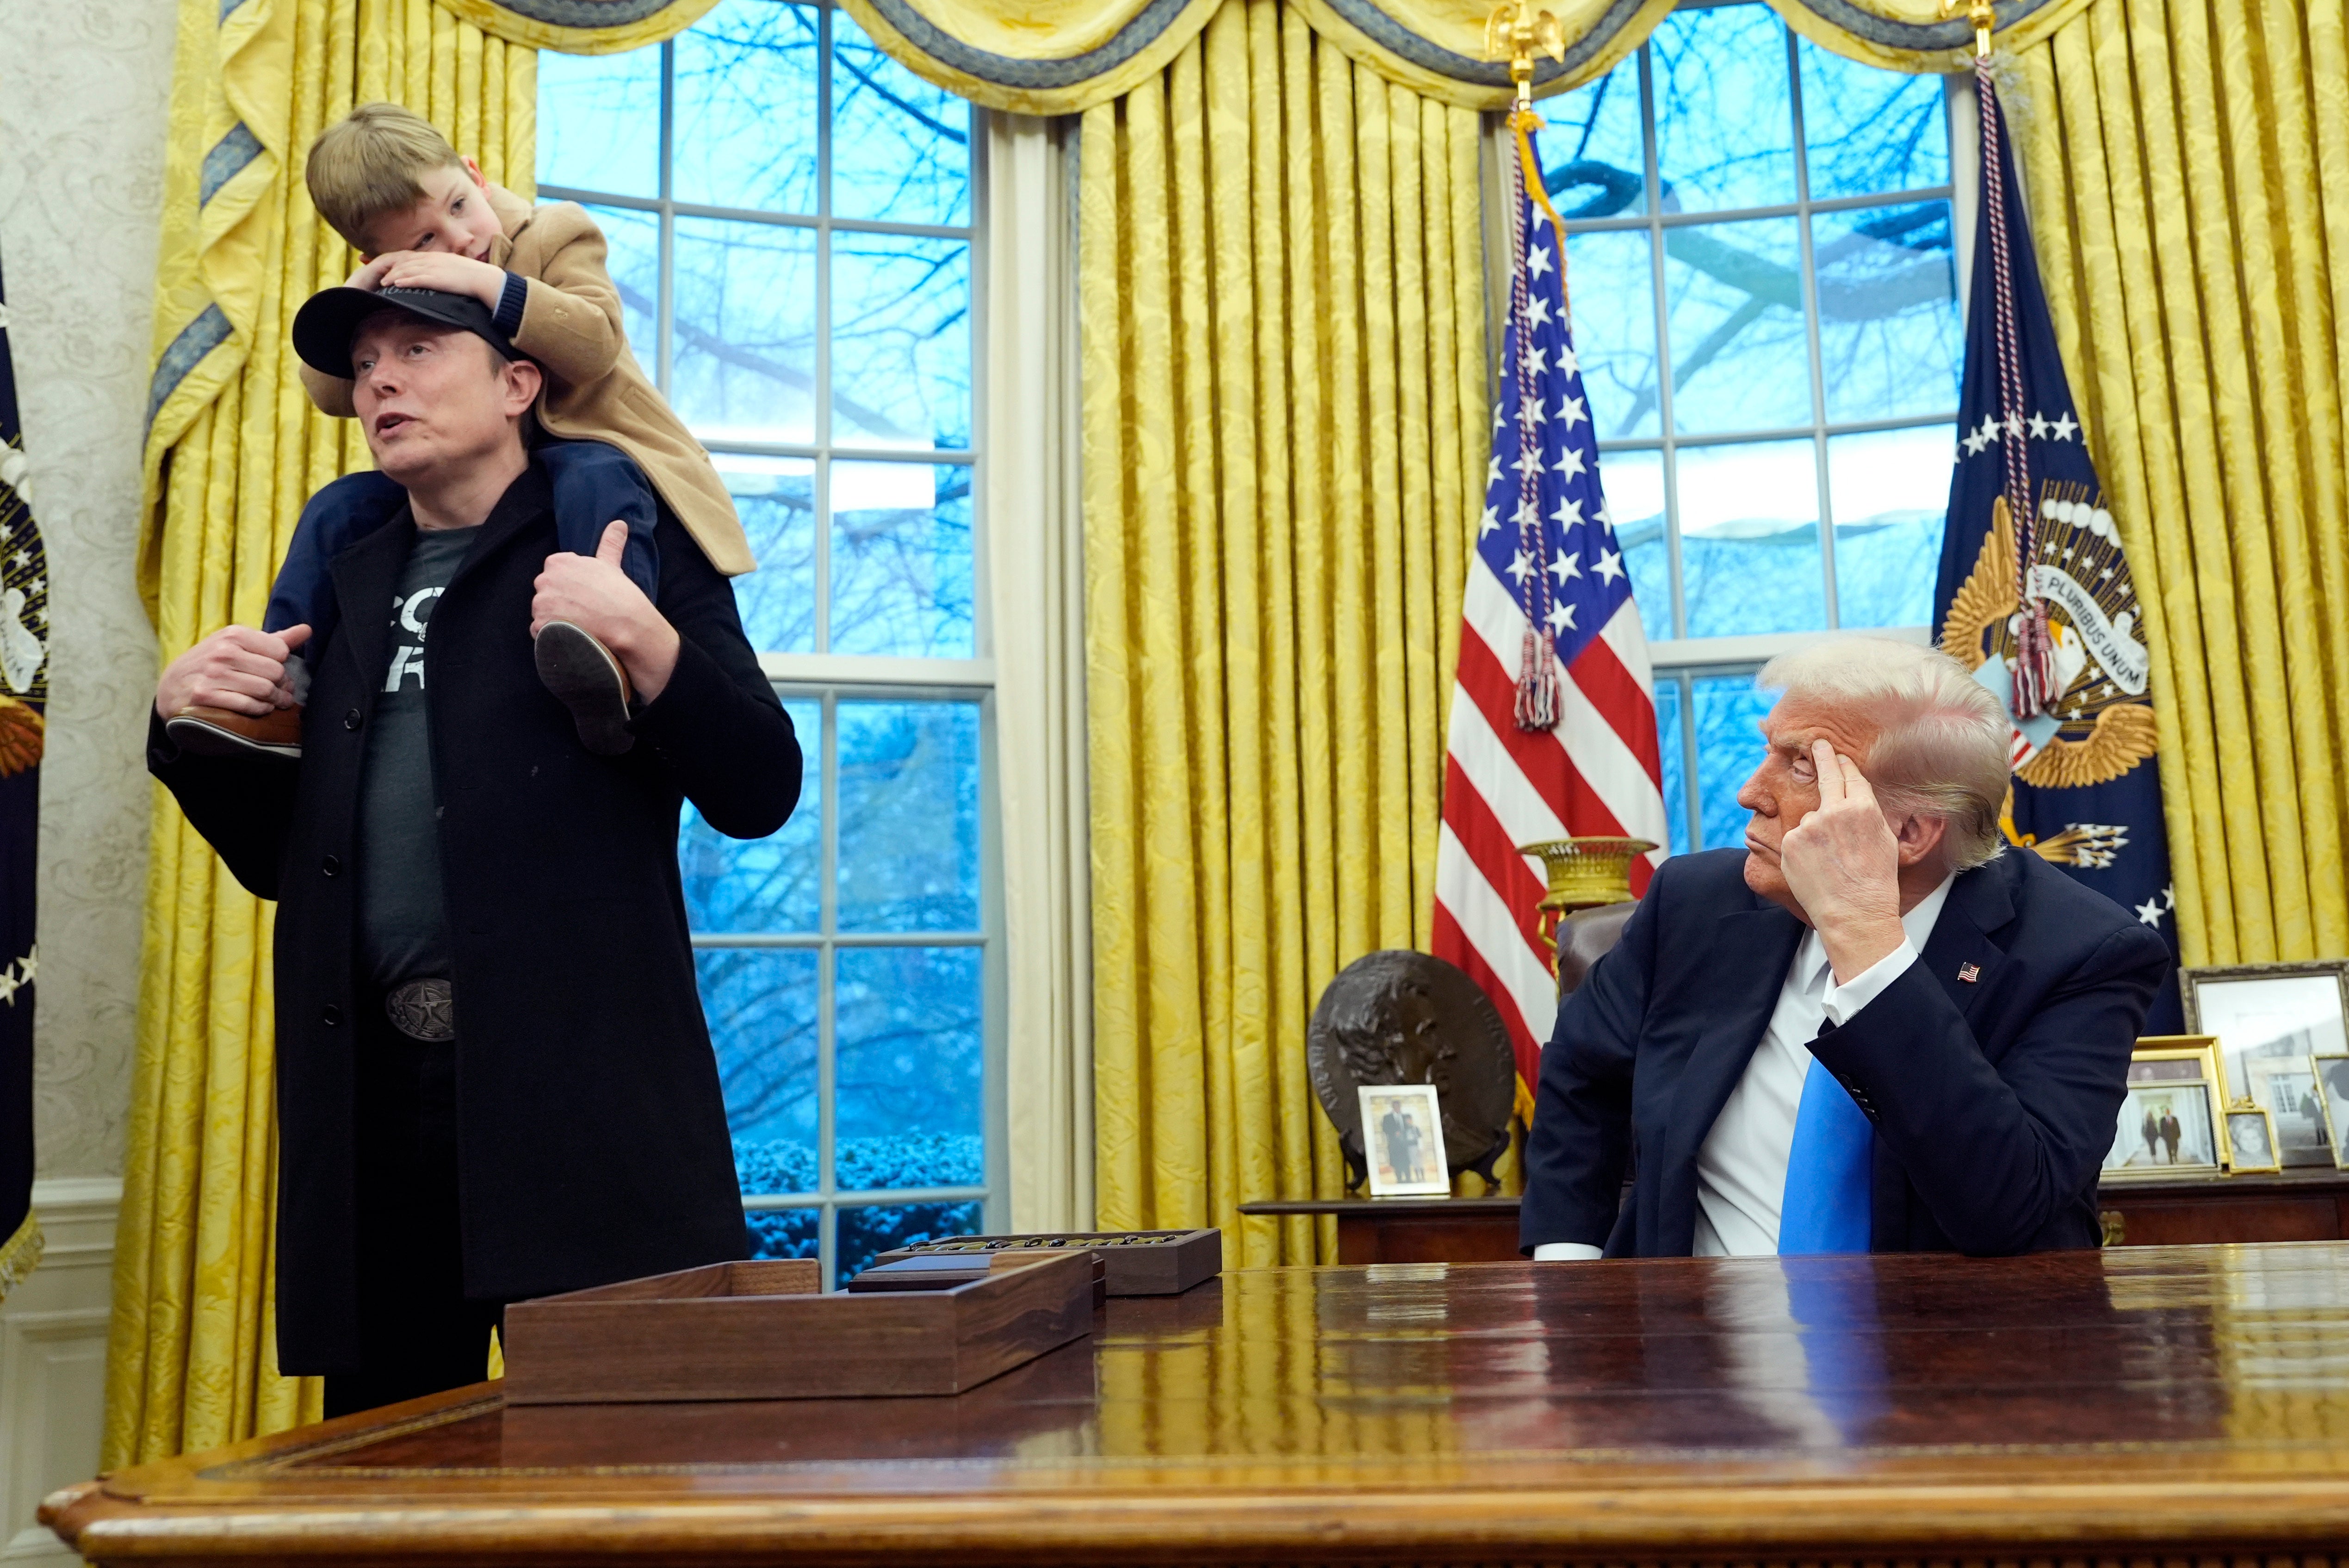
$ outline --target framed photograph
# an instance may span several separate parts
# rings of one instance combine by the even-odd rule
[[[2236,1106],[2226,1112],[2230,1169],[2236,1174],[2279,1171],[2276,1133],[2272,1116],[2265,1108]]]
[[[1436,1088],[1430,1084],[1360,1086],[1359,1092],[1371,1196],[1448,1196],[1451,1190]]]
[[[2323,1108],[2335,1166],[2349,1170],[2349,1054],[2313,1053],[2310,1062],[2318,1085],[2318,1098]]]
[[[2334,1162],[2329,1137],[2319,1137],[2324,1123],[2322,1105],[2311,1092],[2304,1098],[2316,1112],[2313,1125],[2302,1105],[2285,1106],[2268,1097],[2309,1088],[2313,1072],[2300,1067],[2309,1056],[2349,1055],[2349,959],[2181,969],[2181,994],[2189,1030],[2218,1038],[2223,1099],[2230,1108],[2245,1098],[2276,1115],[2280,1161],[2285,1165],[2330,1165]],[[2253,1068],[2261,1058],[2281,1059],[2291,1067]]]
[[[2275,1125],[2279,1155],[2283,1167],[2333,1164],[2333,1141],[2324,1109],[2319,1097],[2313,1056],[2292,1057],[2253,1056],[2245,1059],[2253,1101],[2270,1111]]]
[[[2127,1091],[2120,1111],[2114,1141],[2101,1172],[2105,1180],[2219,1175],[2224,1166],[2219,1142],[2219,1088],[2215,1043],[2209,1037],[2151,1037],[2139,1039],[2127,1073]]]

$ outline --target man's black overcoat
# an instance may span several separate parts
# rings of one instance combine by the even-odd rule
[[[529,627],[533,580],[557,545],[543,473],[534,463],[495,509],[434,610],[426,651],[429,720],[456,1004],[464,1260],[468,1295],[509,1301],[746,1255],[746,1236],[716,1064],[698,996],[676,848],[682,799],[721,832],[748,839],[774,831],[797,804],[802,764],[792,727],[743,635],[731,590],[664,506],[658,525],[659,609],[682,637],[675,675],[636,720],[636,747],[617,759],[592,756],[535,673]],[[332,562],[340,621],[316,659],[299,764],[181,754],[151,725],[149,765],[247,890],[278,901],[275,954],[280,1170],[277,1288],[280,1367],[288,1374],[346,1371],[357,1363],[352,1099],[356,1009],[368,1003],[356,978],[357,807],[368,726],[389,659],[387,614],[414,529],[405,510]]]

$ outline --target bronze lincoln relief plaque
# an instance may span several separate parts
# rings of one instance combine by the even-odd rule
[[[1350,1186],[1360,1182],[1366,1169],[1359,1091],[1362,1088],[1427,1083],[1436,1089],[1449,1171],[1473,1169],[1490,1181],[1494,1161],[1506,1149],[1515,1101],[1515,1063],[1506,1030],[1491,1002],[1464,973],[1440,959],[1402,949],[1369,954],[1344,968],[1325,990],[1309,1027],[1308,1063],[1316,1095],[1336,1129],[1350,1168]]]

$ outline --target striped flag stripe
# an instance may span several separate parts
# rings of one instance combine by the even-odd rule
[[[1455,758],[1447,769],[1446,802],[1457,801],[1458,810],[1447,810],[1444,820],[1468,851],[1476,872],[1502,898],[1530,953],[1546,960],[1547,945],[1540,937],[1537,905],[1547,888],[1526,857],[1516,852],[1515,842]]]
[[[1536,1053],[1547,1037],[1556,1015],[1556,982],[1543,963],[1519,942],[1482,940],[1474,943],[1475,950],[1500,985],[1499,995],[1507,998],[1505,1012],[1514,1011]],[[1480,873],[1464,879],[1456,891],[1458,902],[1445,901],[1464,930],[1485,934],[1515,924],[1506,904]],[[1439,847],[1464,859],[1468,851],[1446,824]]]

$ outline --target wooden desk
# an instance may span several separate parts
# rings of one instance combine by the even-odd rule
[[[504,1409],[492,1384],[119,1475],[53,1497],[43,1514],[79,1552],[105,1563],[702,1562],[792,1563],[1826,1564],[1914,1561],[2349,1563],[2349,1244],[2063,1253],[1992,1262],[1938,1257],[1657,1261],[1568,1267],[1514,1264],[1243,1271],[1180,1298],[1110,1300],[1096,1333],[958,1398]]]
[[[2306,1168],[2271,1174],[2167,1181],[2139,1179],[2105,1183],[2098,1195],[2110,1245],[2174,1245],[2349,1239],[2349,1171]],[[1242,1215],[1335,1214],[1338,1221],[1340,1261],[1346,1264],[1506,1261],[1518,1257],[1517,1197],[1498,1196],[1471,1199],[1349,1199],[1258,1202],[1239,1205]]]

